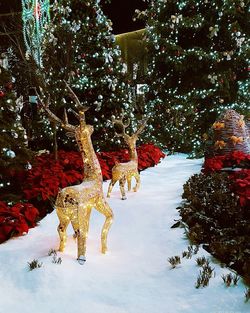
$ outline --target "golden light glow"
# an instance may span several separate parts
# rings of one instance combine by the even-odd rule
[[[70,222],[74,230],[78,248],[77,257],[80,264],[84,264],[86,260],[86,244],[89,227],[89,221],[92,208],[94,208],[106,217],[101,234],[101,252],[104,253],[107,251],[107,236],[113,220],[113,212],[109,205],[105,199],[103,191],[103,181],[101,168],[93,147],[91,137],[94,129],[92,125],[87,125],[85,121],[85,113],[88,108],[84,107],[79,116],[80,125],[76,127],[66,122],[65,123],[52,112],[50,110],[48,106],[44,104],[38,94],[37,94],[41,104],[49,117],[65,129],[74,133],[84,164],[84,178],[81,184],[64,188],[58,193],[55,204],[58,217],[60,222],[58,227],[58,231],[60,239],[59,251],[64,251],[67,237],[66,230]],[[69,85],[65,82],[67,88],[78,106],[82,106],[79,100]],[[67,115],[65,111],[65,121],[68,121]]]
[[[112,178],[108,190],[107,197],[110,197],[113,187],[119,180],[120,190],[122,195],[121,199],[124,200],[126,199],[125,186],[126,180],[128,184],[128,191],[132,190],[131,189],[131,181],[133,176],[136,181],[136,185],[133,189],[134,193],[139,189],[140,185],[140,175],[138,171],[138,158],[136,148],[136,142],[140,133],[142,132],[146,125],[147,120],[143,120],[140,125],[136,132],[130,136],[125,133],[125,129],[130,125],[128,124],[123,124],[124,112],[121,119],[117,120],[113,119],[113,124],[119,126],[122,132],[115,135],[123,137],[125,141],[129,148],[130,154],[130,161],[125,163],[117,163],[112,169]]]
[[[63,251],[66,243],[66,230],[70,221],[75,232],[75,237],[77,238],[78,250],[77,254],[79,263],[82,264],[85,262],[86,247],[86,243],[89,226],[90,213],[93,207],[107,218],[106,219],[102,229],[101,238],[101,252],[104,253],[107,251],[107,235],[113,220],[113,214],[111,209],[104,196],[102,185],[103,184],[101,168],[93,147],[91,139],[92,129],[87,125],[81,124],[81,127],[77,127],[75,134],[84,162],[84,179],[81,184],[64,188],[59,193],[56,200],[56,210],[60,223],[58,227],[58,231],[60,239],[59,251]]]

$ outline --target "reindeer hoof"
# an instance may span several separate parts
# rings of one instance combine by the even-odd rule
[[[127,199],[126,196],[121,196],[123,197],[120,199],[125,200]]]
[[[101,250],[102,255],[103,254],[106,254],[107,250],[106,246],[105,248],[104,246]]]
[[[86,261],[86,257],[82,255],[80,255],[77,260],[79,261],[77,262],[81,265],[83,265]]]

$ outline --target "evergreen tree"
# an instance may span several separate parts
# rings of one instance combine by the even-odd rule
[[[1,132],[0,141],[0,200],[13,201],[17,200],[20,195],[21,197],[21,189],[20,182],[18,179],[18,173],[24,171],[25,167],[27,167],[31,154],[27,147],[27,137],[24,129],[22,126],[20,112],[22,105],[22,101],[18,101],[15,95],[12,78],[8,70],[7,70],[0,66],[0,134]]]
[[[63,0],[54,4],[53,19],[47,30],[47,35],[44,42],[45,46],[43,57],[43,66],[42,73],[45,78],[45,83],[44,87],[48,95],[50,95],[51,109],[58,114],[62,114],[62,108],[74,108],[73,101],[68,98],[64,80],[72,87],[83,104],[90,107],[89,111],[86,115],[88,123],[94,125],[95,131],[92,137],[96,148],[106,149],[110,149],[113,141],[113,131],[111,123],[111,116],[116,115],[120,112],[122,108],[129,109],[131,102],[128,98],[128,86],[126,82],[126,72],[125,67],[121,60],[121,51],[115,43],[115,38],[112,34],[111,21],[108,20],[102,11],[99,4],[99,0]],[[72,140],[68,140],[65,145],[69,147]],[[58,138],[66,138],[64,133],[61,137],[60,132]],[[69,114],[71,120],[74,116]]]
[[[152,0],[147,11],[147,44],[149,53],[148,86],[146,113],[151,116],[151,132],[152,138],[167,146],[168,150],[180,151],[190,153],[201,151],[203,141],[207,136],[207,131],[216,118],[226,109],[231,108],[243,114],[249,109],[249,37],[250,27],[249,0]]]

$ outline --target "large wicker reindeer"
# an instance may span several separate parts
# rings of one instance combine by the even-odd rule
[[[124,113],[123,111],[120,119],[113,118],[112,122],[115,128],[119,130],[118,134],[116,131],[116,136],[123,138],[127,145],[129,149],[130,157],[130,161],[125,163],[116,163],[112,170],[112,178],[108,190],[107,197],[110,197],[111,192],[116,182],[119,181],[120,189],[122,195],[121,199],[126,200],[125,187],[126,180],[128,184],[128,191],[132,190],[131,189],[131,181],[133,176],[136,181],[136,185],[133,189],[134,193],[139,189],[140,185],[140,175],[138,171],[138,158],[136,148],[136,143],[140,134],[141,134],[145,127],[147,122],[147,119],[142,120],[139,125],[138,129],[130,136],[125,132],[130,123],[129,119],[126,125],[123,121],[124,117]]]
[[[113,214],[109,205],[106,201],[103,192],[103,182],[101,168],[99,162],[92,145],[91,136],[93,132],[93,127],[86,124],[85,117],[85,113],[88,108],[82,106],[79,100],[67,83],[66,84],[67,88],[77,106],[79,113],[72,111],[79,120],[79,126],[69,125],[66,112],[64,115],[64,121],[59,118],[49,110],[49,104],[44,104],[40,97],[39,99],[50,119],[60,125],[69,132],[74,133],[77,143],[83,159],[84,167],[84,178],[81,184],[64,188],[58,193],[55,204],[56,210],[60,223],[58,227],[58,231],[60,239],[59,251],[63,251],[65,247],[67,237],[66,230],[71,221],[77,240],[78,250],[78,262],[83,265],[86,260],[86,243],[89,226],[90,215],[93,207],[107,218],[106,219],[102,229],[101,238],[101,252],[105,253],[107,249],[107,237],[113,218]]]

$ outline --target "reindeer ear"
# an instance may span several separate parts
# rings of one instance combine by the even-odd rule
[[[73,132],[66,132],[66,136],[70,138],[74,138],[75,137],[75,133]]]

